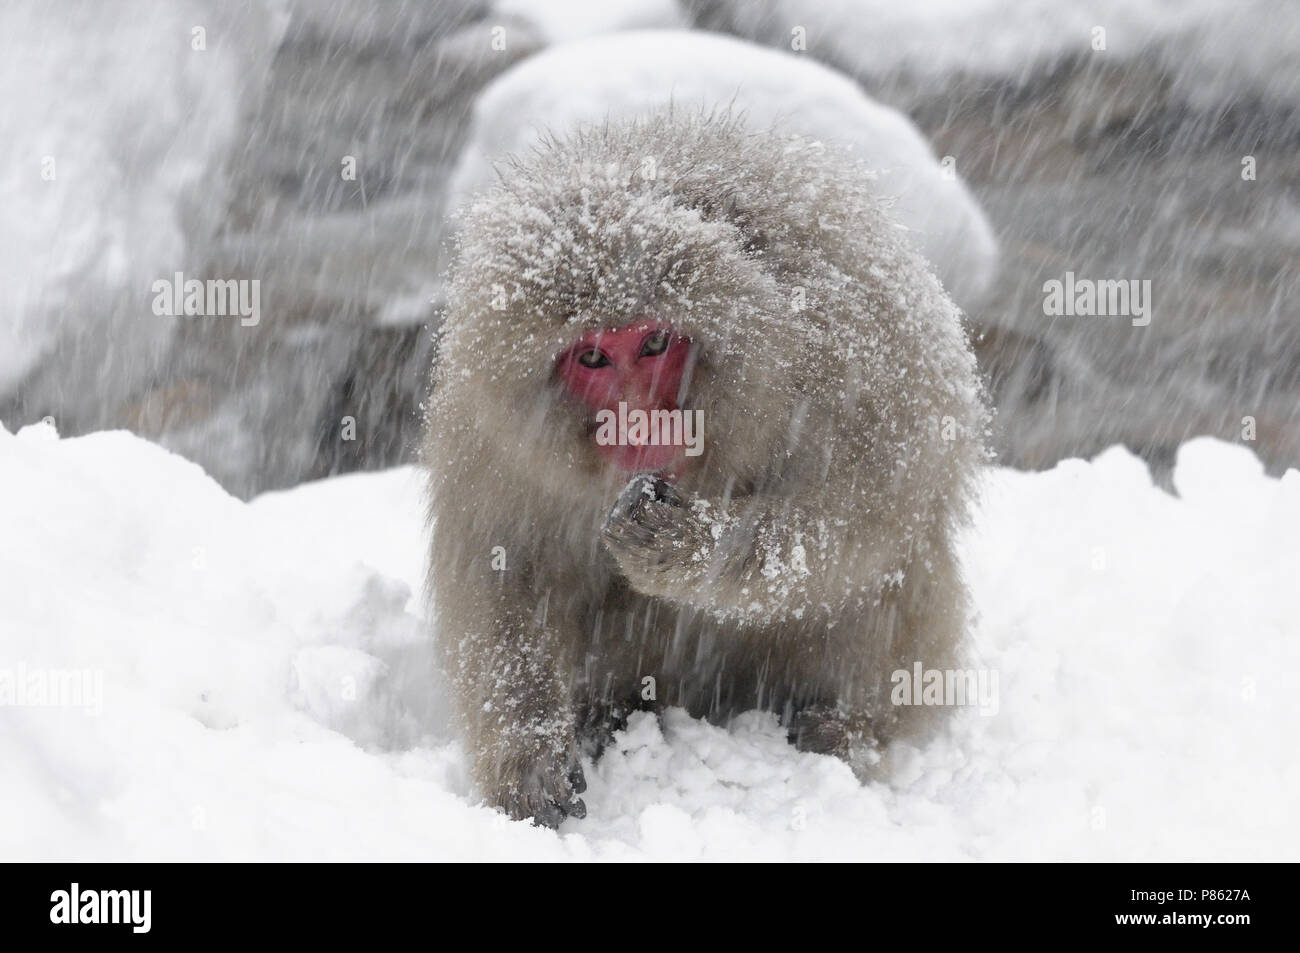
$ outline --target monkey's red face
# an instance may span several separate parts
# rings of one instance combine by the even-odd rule
[[[596,416],[598,423],[605,422],[613,425],[598,428],[591,436],[598,452],[609,465],[625,473],[656,472],[674,478],[680,475],[686,462],[686,447],[681,427],[661,427],[648,433],[636,425],[639,410],[652,419],[665,420],[663,414],[655,418],[654,411],[679,411],[691,360],[691,342],[666,324],[649,320],[619,328],[588,332],[579,338],[557,358],[557,372],[567,391],[584,403]]]

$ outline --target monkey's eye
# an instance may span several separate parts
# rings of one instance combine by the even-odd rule
[[[671,340],[671,333],[665,330],[656,332],[645,339],[640,352],[640,356],[656,356],[664,353],[667,349]]]
[[[598,349],[593,348],[582,352],[577,357],[577,361],[582,365],[589,368],[598,368],[610,365],[609,359]]]

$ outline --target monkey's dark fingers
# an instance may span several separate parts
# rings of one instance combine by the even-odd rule
[[[575,795],[562,802],[552,799],[548,799],[545,804],[534,813],[533,818],[536,825],[556,829],[567,818],[571,817],[579,820],[586,817],[587,809],[584,801]]]
[[[569,770],[567,777],[571,791],[567,799],[557,806],[565,815],[578,819],[585,818],[587,813],[585,802],[578,795],[584,792],[587,787],[583,770],[580,762],[575,762]]]
[[[575,764],[570,771],[568,777],[572,789],[575,794],[581,794],[585,792],[587,788],[585,777],[581,764]]]
[[[674,508],[681,508],[685,502],[683,495],[671,484],[661,478],[646,473],[635,477],[625,486],[610,513],[610,521],[620,516],[639,523],[649,510],[652,503],[661,503]]]
[[[870,715],[861,711],[846,711],[835,707],[815,705],[796,713],[788,726],[788,740],[799,750],[814,753],[835,755],[854,765],[854,756],[875,751],[878,746]]]
[[[541,827],[545,827],[553,830],[557,828],[567,815],[563,808],[554,801],[547,801],[545,805],[536,810],[532,818],[535,825]]]
[[[644,510],[648,502],[656,499],[655,488],[655,478],[648,474],[639,474],[631,479],[620,493],[618,498],[610,514],[611,519],[618,514],[623,514],[635,520],[637,514]]]
[[[531,818],[535,825],[555,829],[567,818],[582,819],[586,817],[587,809],[584,801],[575,794],[571,794],[562,801],[552,797],[546,798],[542,804],[531,812]]]
[[[684,498],[674,485],[660,478],[654,478],[652,489],[654,500],[676,507],[682,506],[686,502]]]

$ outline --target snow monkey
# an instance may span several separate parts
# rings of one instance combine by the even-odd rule
[[[734,116],[682,115],[679,110],[582,129],[504,163],[499,181],[465,211],[428,412],[432,613],[480,792],[510,816],[552,826],[585,814],[582,762],[633,707],[678,706],[715,722],[753,708],[775,712],[799,749],[839,755],[864,778],[879,768],[883,743],[922,730],[927,710],[890,704],[894,671],[956,666],[967,606],[953,546],[984,454],[984,395],[957,308],[868,187],[870,173],[818,142],[747,130]]]

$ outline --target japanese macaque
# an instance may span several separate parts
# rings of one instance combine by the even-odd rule
[[[882,746],[894,737],[922,735],[932,709],[891,705],[892,672],[956,667],[967,607],[953,546],[984,454],[984,397],[958,311],[868,187],[864,169],[817,141],[748,131],[735,118],[665,113],[587,128],[506,163],[498,183],[465,212],[428,415],[432,548],[429,580],[439,648],[454,688],[479,790],[511,816],[549,825],[585,814],[582,764],[635,707],[679,706],[715,721],[753,708],[776,712],[800,749],[839,755],[864,778],[879,768]]]

